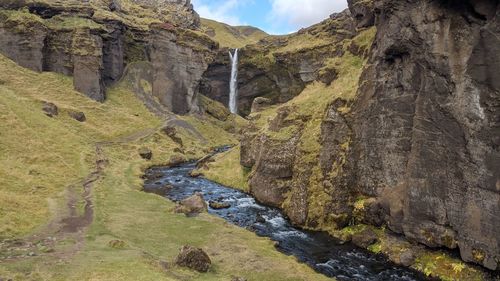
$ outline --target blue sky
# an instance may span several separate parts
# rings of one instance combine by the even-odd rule
[[[347,7],[347,0],[192,0],[195,10],[203,17],[227,23],[231,25],[249,25],[257,27],[271,34],[285,34],[293,32],[303,27],[306,27],[319,22],[328,17],[332,13],[341,11]]]

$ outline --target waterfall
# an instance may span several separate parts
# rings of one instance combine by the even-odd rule
[[[231,65],[230,89],[229,108],[231,113],[236,114],[238,113],[237,101],[238,95],[238,49],[235,49],[234,54],[233,54],[229,50],[229,54],[231,61]]]

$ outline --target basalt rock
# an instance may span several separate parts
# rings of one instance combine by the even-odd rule
[[[129,5],[120,5],[120,1],[110,0],[92,2],[71,0],[65,1],[18,1],[3,1],[0,7],[11,10],[0,11],[0,52],[24,67],[37,71],[51,71],[74,77],[74,88],[90,98],[100,102],[105,100],[106,87],[118,82],[122,77],[126,64],[141,61],[153,61],[152,58],[173,58],[178,59],[177,63],[172,65],[170,70],[174,77],[167,82],[174,91],[172,99],[164,92],[160,94],[157,86],[153,92],[158,96],[161,103],[154,106],[162,117],[166,115],[167,109],[179,113],[198,111],[197,96],[200,72],[204,72],[212,50],[216,45],[212,40],[185,30],[199,27],[199,17],[194,11],[190,1],[161,1],[133,0],[146,11],[147,17],[153,22],[164,22],[160,25],[176,34],[164,41],[174,40],[171,45],[161,43],[155,28],[144,24],[147,20],[136,21]],[[153,77],[163,78],[169,70],[157,64],[145,81],[150,85],[164,85],[157,80],[153,81]],[[142,79],[135,82],[133,89],[145,88]],[[166,46],[165,54],[158,54],[158,46]],[[143,98],[145,104],[150,105],[151,93],[147,93],[149,98]],[[186,66],[178,75],[176,70],[171,69]],[[138,96],[145,97],[144,91],[139,91]],[[185,91],[185,97],[177,97]]]
[[[181,249],[179,254],[176,259],[175,263],[180,266],[189,268],[195,270],[199,272],[207,272],[211,265],[211,261],[208,255],[201,249],[190,246],[183,246]]]
[[[152,86],[153,95],[157,97],[163,105],[176,114],[185,114],[189,112],[195,112],[199,111],[198,105],[197,92],[202,76],[208,66],[208,54],[217,46],[211,41],[198,41],[198,49],[188,44],[193,44],[193,40],[197,40],[197,36],[191,36],[190,32],[183,33],[181,34],[166,26],[159,25],[153,29],[152,45],[151,52],[151,58],[155,75],[154,76]]]
[[[388,224],[391,229],[430,247],[459,247],[463,260],[478,263],[492,270],[499,269],[500,254],[498,230],[500,226],[500,153],[499,149],[500,83],[494,78],[500,68],[500,56],[498,38],[500,31],[500,7],[498,1],[436,1],[379,1],[377,23],[378,32],[371,56],[371,66],[364,72],[353,114],[353,130],[355,136],[350,160],[356,164],[352,172],[358,192],[383,199],[396,191],[396,200],[386,200],[386,215]]]
[[[84,113],[83,112],[75,111],[69,111],[68,113],[70,117],[74,119],[79,122],[84,122],[86,121],[86,117]]]
[[[349,8],[356,22],[357,28],[363,28],[375,25],[374,24],[375,20],[374,0],[347,0]]]
[[[58,108],[55,104],[48,102],[44,102],[43,105],[42,109],[47,116],[49,117],[53,117],[58,115]]]

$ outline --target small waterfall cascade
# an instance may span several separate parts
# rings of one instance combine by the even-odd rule
[[[229,50],[229,54],[231,61],[231,66],[230,89],[229,108],[231,113],[236,114],[238,113],[237,101],[238,97],[238,49],[235,49],[233,54]]]

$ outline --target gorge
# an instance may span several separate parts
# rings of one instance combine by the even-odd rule
[[[189,0],[0,0],[0,280],[329,280],[403,280],[412,279],[471,280],[498,280],[500,265],[500,85],[497,78],[500,67],[500,4],[498,0],[348,0],[349,9],[335,14],[321,22],[288,35],[273,36],[249,26],[236,27],[200,18]],[[232,206],[219,212],[212,208],[194,217],[176,213],[180,201],[198,191],[209,201],[229,201]],[[199,273],[176,264],[179,248],[188,245],[204,250],[213,263],[207,273]],[[297,245],[308,244],[293,236],[279,240],[274,236],[282,230],[318,238],[311,255],[297,254]],[[271,216],[258,223],[256,209],[284,220],[284,225],[269,229]],[[318,274],[318,264],[327,264],[330,259],[341,264],[334,273]],[[248,214],[231,196],[251,201],[256,207]],[[141,192],[153,186],[170,199]],[[243,227],[249,227],[261,236],[217,218],[214,214]],[[230,150],[213,154],[214,148],[229,144]],[[366,268],[353,273],[351,265]]]

